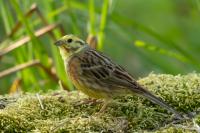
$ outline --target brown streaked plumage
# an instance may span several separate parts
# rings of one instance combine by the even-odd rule
[[[116,64],[109,58],[102,53],[95,50],[91,48],[82,40],[73,35],[66,35],[56,42],[55,44],[59,46],[60,52],[64,61],[65,67],[66,65],[66,70],[69,76],[76,88],[80,90],[84,93],[91,97],[97,98],[101,98],[107,100],[111,99],[119,95],[125,95],[129,93],[134,94],[140,95],[165,108],[173,113],[178,117],[181,118],[181,115],[175,110],[159,98],[155,96],[150,92],[146,89],[138,84],[126,70],[120,66]]]

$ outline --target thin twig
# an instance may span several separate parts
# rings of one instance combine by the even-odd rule
[[[41,12],[38,8],[36,4],[36,10],[35,10],[37,14],[43,23],[44,25],[48,25],[48,22],[45,18]],[[56,38],[52,31],[50,31],[49,34],[55,42]]]
[[[37,93],[36,92],[36,96],[39,102],[41,109],[45,110],[44,109],[44,107],[39,94]]]
[[[63,25],[59,24],[58,27],[60,31],[62,36],[66,35],[65,34],[65,31]]]
[[[52,71],[51,72],[51,68],[45,67],[45,66],[41,64],[39,60],[33,60],[28,62],[27,62],[16,66],[5,70],[1,72],[0,73],[0,78],[2,78],[6,76],[16,72],[32,66],[38,66],[43,70],[57,83],[58,83],[60,79],[58,78],[57,74]],[[63,89],[69,91],[68,87],[65,85],[63,81],[61,81]]]
[[[67,118],[65,119],[60,123],[52,129],[51,128],[51,132],[56,132],[57,129],[63,126],[65,125],[63,124],[65,124],[72,119],[73,119],[75,118],[68,119],[70,118]]]
[[[40,63],[40,64],[37,65],[44,70],[56,83],[58,83],[60,79],[57,77],[59,76],[55,75],[57,74],[52,71],[51,70],[51,69],[46,67]],[[61,81],[63,89],[69,91],[69,88],[65,85],[63,81]]]
[[[0,73],[0,78],[1,78],[15,72],[19,71],[28,67],[34,66],[39,64],[41,62],[38,60],[33,60],[31,61],[30,61],[26,63],[21,64],[11,68],[5,70],[1,72]]]
[[[12,37],[18,30],[21,26],[23,24],[19,21],[17,22],[16,23],[16,24],[12,30],[8,35],[7,37]],[[36,10],[37,6],[35,3],[33,4],[32,5],[28,12],[26,14],[25,12],[25,17],[30,17],[35,10]]]
[[[25,13],[25,17],[29,17],[33,15],[32,14],[35,12],[39,17],[41,21],[45,26],[48,25],[49,25],[47,20],[46,20],[44,16],[39,9],[36,3],[35,3],[33,4],[32,4],[30,9]],[[19,21],[18,21],[10,33],[9,33],[7,37],[12,37],[18,30],[22,25],[23,24]],[[51,36],[53,40],[56,40],[56,38],[52,31],[50,31],[48,32],[50,36]],[[63,33],[62,31],[61,33]]]
[[[58,82],[61,89],[62,90],[64,90],[63,85],[61,80],[58,81]]]
[[[22,80],[18,78],[16,79],[15,79],[11,86],[9,90],[9,94],[13,94],[19,91],[21,83]]]
[[[28,36],[26,36],[20,39],[20,40],[9,46],[3,49],[1,49],[0,53],[0,57],[17,48],[23,45],[31,40],[32,39]],[[36,37],[39,37],[45,34],[46,33],[50,32],[51,30],[56,28],[58,25],[59,24],[52,24],[50,25],[49,25],[38,30],[34,33]]]
[[[96,36],[90,34],[90,36],[89,34],[86,41],[90,46],[91,47],[95,49],[97,48],[97,43],[98,41]]]

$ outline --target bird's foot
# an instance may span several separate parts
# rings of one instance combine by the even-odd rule
[[[94,99],[88,98],[86,99],[82,99],[82,100],[77,102],[75,105],[76,106],[82,105],[83,104],[87,104],[94,105],[104,102],[98,99]]]
[[[110,102],[111,101],[105,101],[103,105],[99,111],[100,112],[95,113],[94,116],[98,117],[102,115],[105,111],[107,107]]]

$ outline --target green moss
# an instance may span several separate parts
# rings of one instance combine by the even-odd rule
[[[0,129],[6,132],[25,132],[29,131],[36,132],[51,132],[52,130],[56,132],[128,132],[136,132],[143,131],[150,132],[148,131],[165,132],[191,132],[191,131],[171,125],[169,121],[172,119],[172,114],[169,113],[164,109],[157,105],[156,105],[145,99],[129,95],[115,99],[107,108],[103,115],[98,116],[94,114],[102,107],[102,103],[98,104],[91,103],[85,104],[78,104],[88,97],[83,94],[76,91],[70,93],[63,91],[58,91],[56,92],[51,92],[41,95],[41,99],[45,109],[41,109],[39,102],[36,96],[28,93],[17,97],[8,97],[6,96],[0,100],[0,104],[4,104],[5,108],[0,110]],[[200,74],[194,74],[171,76],[173,75],[159,75],[151,74],[147,77],[139,80],[140,83],[160,97],[181,112],[195,112],[200,106]],[[186,126],[192,124],[192,121],[188,121],[179,124]],[[200,118],[198,115],[195,119],[196,123],[200,124]]]

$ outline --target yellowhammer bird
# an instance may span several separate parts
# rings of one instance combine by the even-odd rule
[[[59,40],[54,43],[58,46],[66,68],[66,70],[71,80],[75,87],[87,95],[94,98],[100,98],[105,99],[105,103],[101,110],[104,110],[109,101],[113,98],[120,95],[132,94],[136,94],[142,96],[163,107],[175,114],[178,118],[182,118],[180,114],[174,109],[167,104],[162,100],[154,95],[146,89],[137,83],[135,79],[123,68],[119,65],[116,64],[109,58],[102,53],[99,52],[94,49],[90,48],[88,44],[84,41],[73,35],[66,35]]]

